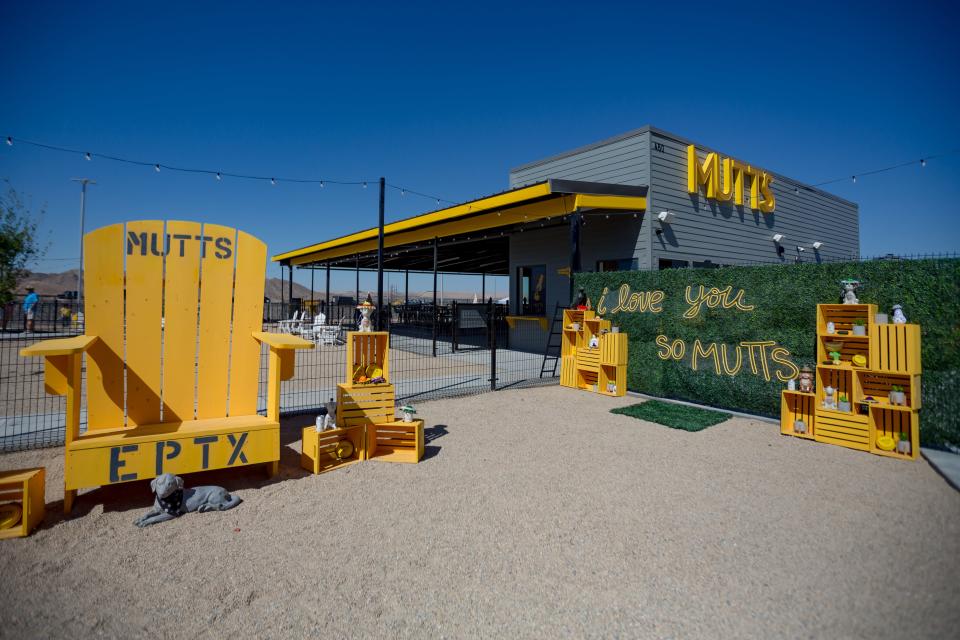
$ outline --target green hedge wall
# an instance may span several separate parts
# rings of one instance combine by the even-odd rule
[[[628,388],[655,396],[682,399],[717,407],[774,417],[779,417],[781,383],[773,372],[787,370],[768,359],[771,381],[765,381],[758,357],[758,376],[752,373],[747,348],[742,349],[743,366],[736,375],[717,375],[709,358],[698,358],[698,371],[690,367],[694,342],[726,344],[731,368],[735,362],[735,346],[744,341],[769,340],[790,351],[789,359],[799,367],[815,365],[816,303],[840,303],[840,279],[855,278],[865,283],[858,293],[861,302],[878,304],[878,311],[890,313],[893,304],[901,303],[909,321],[922,326],[922,383],[921,442],[926,446],[960,445],[960,259],[933,259],[925,260],[806,264],[576,274],[576,286],[583,287],[596,307],[604,288],[608,288],[605,316],[629,334]],[[690,306],[685,299],[685,287],[692,286],[694,295],[700,286],[744,290],[742,302],[755,308],[751,311],[703,307],[698,317],[687,319],[682,316]],[[661,313],[611,312],[617,303],[617,291],[625,282],[633,292],[664,291]],[[666,351],[656,343],[657,335],[685,341],[687,351],[681,361],[663,360],[657,354]]]

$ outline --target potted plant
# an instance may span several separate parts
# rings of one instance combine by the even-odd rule
[[[854,336],[866,336],[866,320],[858,318],[854,320],[852,328]]]
[[[405,423],[409,423],[413,422],[413,416],[417,413],[414,407],[410,405],[405,405],[400,408],[400,410],[402,413],[402,421]]]
[[[832,365],[840,365],[841,352],[836,351],[832,351],[828,354],[832,360]]]
[[[911,444],[909,434],[905,432],[901,432],[899,435],[899,440],[896,448],[897,452],[906,455],[910,455],[911,451]]]
[[[796,419],[794,425],[794,429],[796,433],[801,434],[805,434],[807,431],[807,426],[805,422],[800,419]]]
[[[906,399],[903,387],[899,385],[892,385],[888,398],[891,405],[904,406],[906,405]]]
[[[838,401],[838,411],[851,412],[851,405],[848,398],[847,394],[840,394]]]

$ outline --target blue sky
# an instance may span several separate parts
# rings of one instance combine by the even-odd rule
[[[0,134],[154,162],[251,174],[375,181],[382,174],[392,183],[458,201],[503,190],[510,167],[641,126],[652,124],[811,184],[960,147],[960,46],[954,32],[958,14],[948,3],[850,3],[745,5],[709,3],[511,3],[507,4],[305,3],[47,3],[4,2],[0,8],[0,68],[4,89],[0,107]],[[88,201],[87,228],[142,217],[197,219],[238,226],[267,241],[271,254],[376,224],[376,188],[257,183],[167,172],[2,144],[0,176],[47,209],[42,224],[51,246],[37,270],[58,271],[76,266],[79,196],[71,176],[95,178]],[[959,250],[960,154],[926,164],[831,186],[830,190],[861,205],[861,249],[865,255]],[[436,202],[388,190],[388,221],[434,208]],[[335,287],[352,288],[352,274],[334,279]]]

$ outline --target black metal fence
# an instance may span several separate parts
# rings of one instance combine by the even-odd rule
[[[395,385],[397,402],[403,404],[486,392],[503,388],[558,383],[557,377],[539,377],[547,335],[534,323],[523,323],[511,330],[506,323],[506,305],[453,303],[449,305],[416,304],[389,307],[384,319],[390,334],[389,379]],[[47,300],[37,307],[35,333],[25,336],[19,323],[0,333],[0,452],[63,444],[65,399],[44,393],[43,358],[21,358],[18,351],[40,339],[82,333],[82,319],[73,311],[67,324]],[[326,330],[314,332],[313,315],[308,308],[306,324],[284,322],[306,305],[272,303],[265,306],[265,331],[297,331],[317,342],[315,348],[297,353],[294,378],[281,385],[281,412],[285,415],[311,414],[308,423],[321,404],[336,396],[336,385],[346,378],[346,332],[356,329],[353,305],[332,305],[325,318]],[[266,406],[267,350],[261,356],[259,408],[263,414]],[[526,350],[511,348],[511,342],[528,345]],[[85,406],[81,413],[81,431],[86,426]]]

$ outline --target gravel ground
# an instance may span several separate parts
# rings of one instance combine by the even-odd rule
[[[427,403],[417,406],[428,425],[427,458],[419,465],[367,462],[316,477],[299,470],[298,418],[284,423],[281,477],[268,483],[259,469],[193,476],[189,483],[223,483],[246,501],[234,511],[191,515],[139,531],[131,524],[152,502],[145,482],[113,487],[82,495],[71,520],[61,518],[62,450],[51,449],[2,455],[0,468],[47,466],[47,524],[29,538],[0,542],[0,635],[7,637],[215,637],[254,638],[326,636],[450,637],[917,638],[951,638],[960,624],[960,497],[923,461],[908,463],[780,436],[775,425],[738,418],[694,434],[607,413],[610,407],[632,403],[550,386]]]

